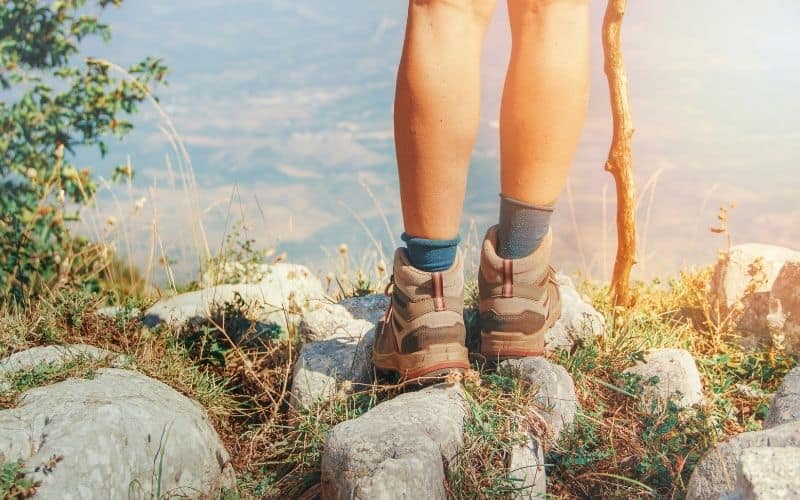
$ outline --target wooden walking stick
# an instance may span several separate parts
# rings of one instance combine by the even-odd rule
[[[627,0],[608,0],[602,30],[605,67],[605,72],[608,82],[613,120],[613,137],[605,169],[613,175],[616,184],[617,202],[617,235],[618,244],[610,291],[615,305],[626,307],[631,304],[630,281],[631,270],[636,261],[635,187],[633,178],[631,144],[634,131],[630,111],[628,92],[628,84],[621,47],[621,29],[626,7]]]

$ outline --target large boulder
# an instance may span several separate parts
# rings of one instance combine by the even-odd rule
[[[201,320],[209,317],[215,309],[230,304],[243,303],[248,319],[264,323],[275,323],[286,329],[291,325],[295,327],[304,312],[318,308],[329,302],[320,281],[304,266],[282,263],[269,266],[265,276],[260,282],[253,284],[244,283],[219,285],[192,292],[185,293],[159,301],[144,312],[144,323],[150,326],[165,323],[176,326],[182,326],[193,320]]]
[[[447,464],[453,463],[463,444],[463,422],[468,410],[461,386],[443,384],[426,388],[417,392],[403,394],[389,401],[382,403],[356,419],[340,423],[332,429],[325,444],[322,461],[322,481],[323,497],[329,499],[425,498],[434,500],[447,498],[445,483]]]
[[[732,319],[742,337],[743,345],[747,347],[777,341],[792,352],[800,352],[800,275],[800,252],[777,246],[758,244],[743,244],[731,248],[729,252],[720,255],[710,285],[709,301],[717,309],[720,319]]]
[[[773,399],[769,413],[764,423],[764,428],[771,428],[785,423],[800,421],[800,368],[795,368],[786,375]]]
[[[643,402],[648,410],[655,411],[665,408],[666,404],[671,401],[681,408],[688,408],[703,402],[702,384],[696,363],[691,354],[687,351],[679,349],[666,348],[652,350],[645,355],[644,360],[625,370],[623,373],[639,377],[642,387]]]
[[[93,379],[71,379],[52,385],[29,390],[19,398],[17,407],[0,412],[0,462],[24,461],[30,479],[39,483],[35,498],[50,499],[152,498],[164,496],[186,496],[195,497],[214,494],[224,488],[235,488],[235,482],[227,451],[201,407],[170,387],[137,372],[108,368],[98,370]]]
[[[716,500],[727,495],[732,494],[739,480],[740,464],[745,451],[754,448],[773,448],[796,447],[800,446],[800,422],[795,421],[761,431],[742,433],[725,442],[719,444],[707,452],[695,469],[688,484],[687,499],[692,500]]]
[[[736,490],[727,499],[756,500],[793,499],[800,498],[800,447],[757,447],[747,449],[743,451],[737,472]]]

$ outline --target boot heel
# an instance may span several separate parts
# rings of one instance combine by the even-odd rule
[[[481,331],[481,355],[485,357],[488,361],[516,358],[543,356],[545,353],[545,345],[544,332],[533,335],[529,335],[513,332]]]

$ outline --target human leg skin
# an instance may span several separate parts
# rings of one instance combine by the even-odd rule
[[[503,93],[500,121],[501,169],[501,192],[503,196],[532,205],[552,206],[563,189],[584,121],[588,99],[589,37],[589,0],[507,0],[512,34],[512,50]]]
[[[394,116],[396,149],[404,225],[407,235],[434,240],[447,240],[455,238],[459,232],[469,161],[478,130],[480,101],[480,62],[482,45],[496,0],[410,0],[405,41],[398,73]]]
[[[479,274],[479,309],[481,328],[481,353],[489,360],[543,355],[545,351],[545,334],[561,315],[561,300],[555,273],[550,264],[552,233],[549,228],[550,211],[563,187],[583,123],[588,93],[588,0],[508,0],[512,32],[512,52],[501,107],[501,207],[499,225],[488,230],[483,244]]]
[[[469,160],[477,132],[480,102],[480,57],[482,43],[495,0],[411,0],[409,10],[406,37],[398,76],[395,106],[395,136],[405,232],[406,247],[395,251],[390,304],[378,329],[372,352],[375,370],[398,374],[401,381],[426,383],[469,368],[463,312],[463,263],[457,252],[458,236]]]

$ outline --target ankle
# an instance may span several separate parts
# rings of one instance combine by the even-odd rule
[[[549,231],[551,217],[554,210],[552,206],[531,204],[501,195],[501,201],[499,223],[497,233],[497,252],[500,257],[506,259],[519,259],[529,256],[539,248]]]
[[[417,269],[427,272],[438,272],[445,271],[451,268],[454,263],[456,258],[457,248],[460,241],[460,236],[450,240],[437,240],[415,237],[403,232],[401,238],[406,244],[406,248],[409,261]]]

